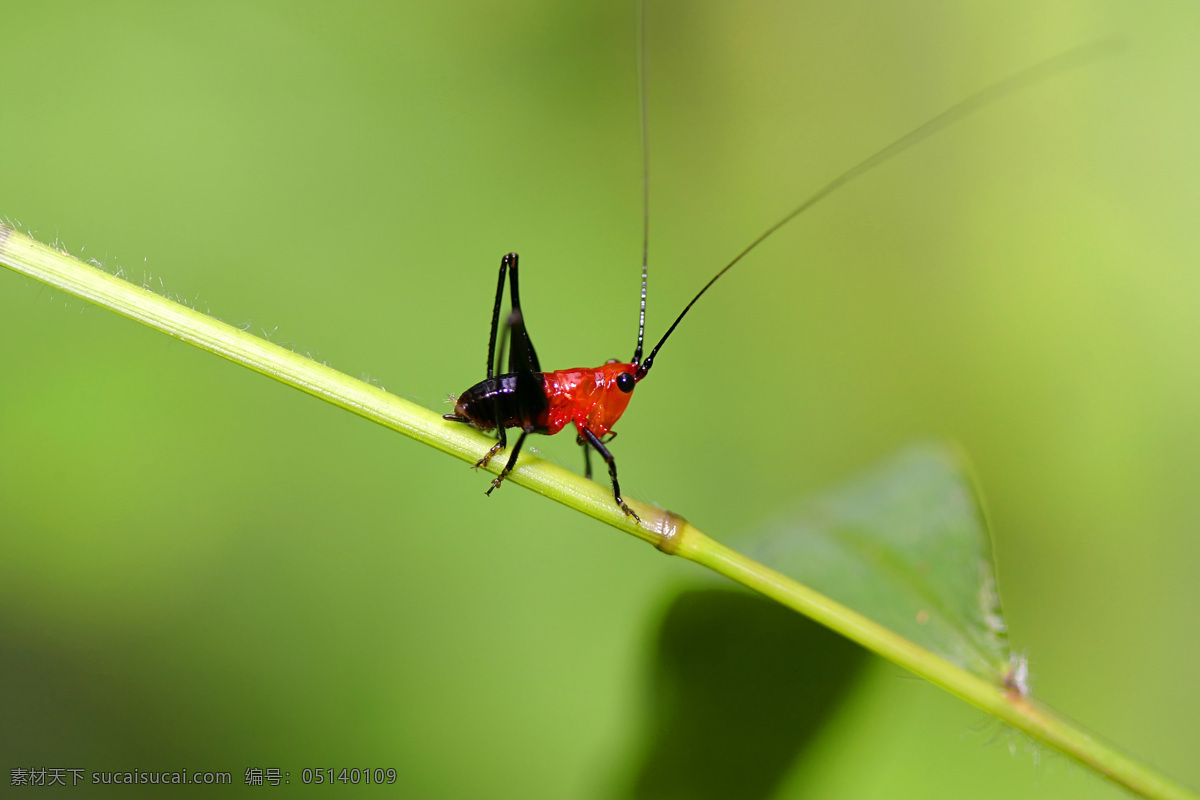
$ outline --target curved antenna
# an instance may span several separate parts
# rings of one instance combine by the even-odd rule
[[[641,364],[643,352],[647,293],[649,235],[649,155],[648,122],[646,30],[646,0],[640,0],[639,5],[637,68],[639,89],[640,127],[642,158],[643,221],[642,272],[638,337],[634,355],[631,364]]]
[[[778,230],[846,184],[965,117],[1011,94],[1106,55],[1111,55],[1120,49],[1121,41],[1106,40],[1080,47],[1047,59],[980,90],[935,116],[839,175],[762,233],[709,280],[684,308],[638,369],[635,377],[639,381],[649,372],[656,355],[688,312],[713,284],[754,249]]]

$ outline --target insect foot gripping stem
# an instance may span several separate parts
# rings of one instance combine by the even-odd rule
[[[494,444],[485,455],[478,461],[474,465],[473,469],[485,468],[489,463],[493,456],[506,446],[501,440]]]
[[[490,488],[485,493],[490,496],[491,492],[499,487],[513,469],[517,461],[518,456],[529,431],[523,431],[513,448],[510,456],[505,466],[502,470],[493,480]],[[490,452],[488,458],[490,458]]]

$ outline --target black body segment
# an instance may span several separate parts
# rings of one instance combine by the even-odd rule
[[[537,424],[538,420],[545,411],[548,404],[543,388],[544,380],[542,373],[533,373],[525,378],[517,374],[506,374],[487,379],[471,387],[458,398],[454,415],[445,415],[446,419],[468,423],[482,430],[489,430],[497,428],[519,428],[538,433],[544,432]]]

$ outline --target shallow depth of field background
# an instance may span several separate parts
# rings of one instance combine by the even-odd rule
[[[1015,648],[1028,654],[1037,696],[1188,784],[1198,786],[1200,558],[1200,7],[1057,2],[696,4],[657,1],[650,10],[652,189],[651,339],[722,264],[811,190],[972,91],[1076,45],[1116,37],[1124,51],[1002,100],[853,184],[768,242],[698,304],[639,389],[613,446],[628,494],[675,510],[724,541],[917,439],[951,438],[973,459],[994,526],[1001,589]],[[467,466],[311,398],[4,270],[0,277],[0,779],[15,767],[232,771],[239,793],[246,767],[306,768],[396,767],[403,797],[625,797],[652,735],[647,709],[657,629],[673,595],[699,571],[512,485],[486,499],[487,478]],[[633,4],[77,3],[7,5],[0,31],[0,214],[71,251],[433,409],[481,377],[496,268],[503,252],[520,251],[526,316],[545,368],[591,364],[632,354],[641,239]],[[1117,789],[888,664],[876,662],[782,780],[779,797],[1121,797]],[[573,436],[535,442],[548,458],[580,468]],[[162,796],[146,787],[91,788],[90,796]]]

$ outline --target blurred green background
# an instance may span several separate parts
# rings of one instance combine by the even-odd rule
[[[724,541],[916,438],[952,438],[974,459],[994,526],[1000,581],[1015,648],[1028,654],[1037,696],[1191,786],[1200,785],[1200,684],[1195,680],[1200,609],[1200,239],[1200,7],[1190,3],[988,2],[960,3],[654,3],[649,13],[652,212],[651,339],[715,270],[798,201],[844,169],[979,88],[1079,44],[1118,36],[1125,51],[1003,100],[861,179],[773,238],[699,304],[639,391],[613,447],[628,495],[674,509]],[[245,768],[327,767],[396,767],[401,797],[614,798],[631,791],[651,737],[652,667],[666,607],[698,570],[513,486],[485,499],[486,476],[337,409],[12,273],[0,274],[0,768],[29,767],[230,770],[240,791]],[[563,368],[630,356],[634,344],[641,216],[633,3],[4,3],[0,10],[0,214],[47,240],[433,409],[480,378],[496,269],[503,252],[521,252],[525,312],[544,367]],[[873,660],[838,712],[792,760],[778,797],[1122,797],[1121,791],[894,667]],[[579,468],[573,436],[537,441],[548,458]],[[110,797],[163,796],[159,789],[112,787]]]

